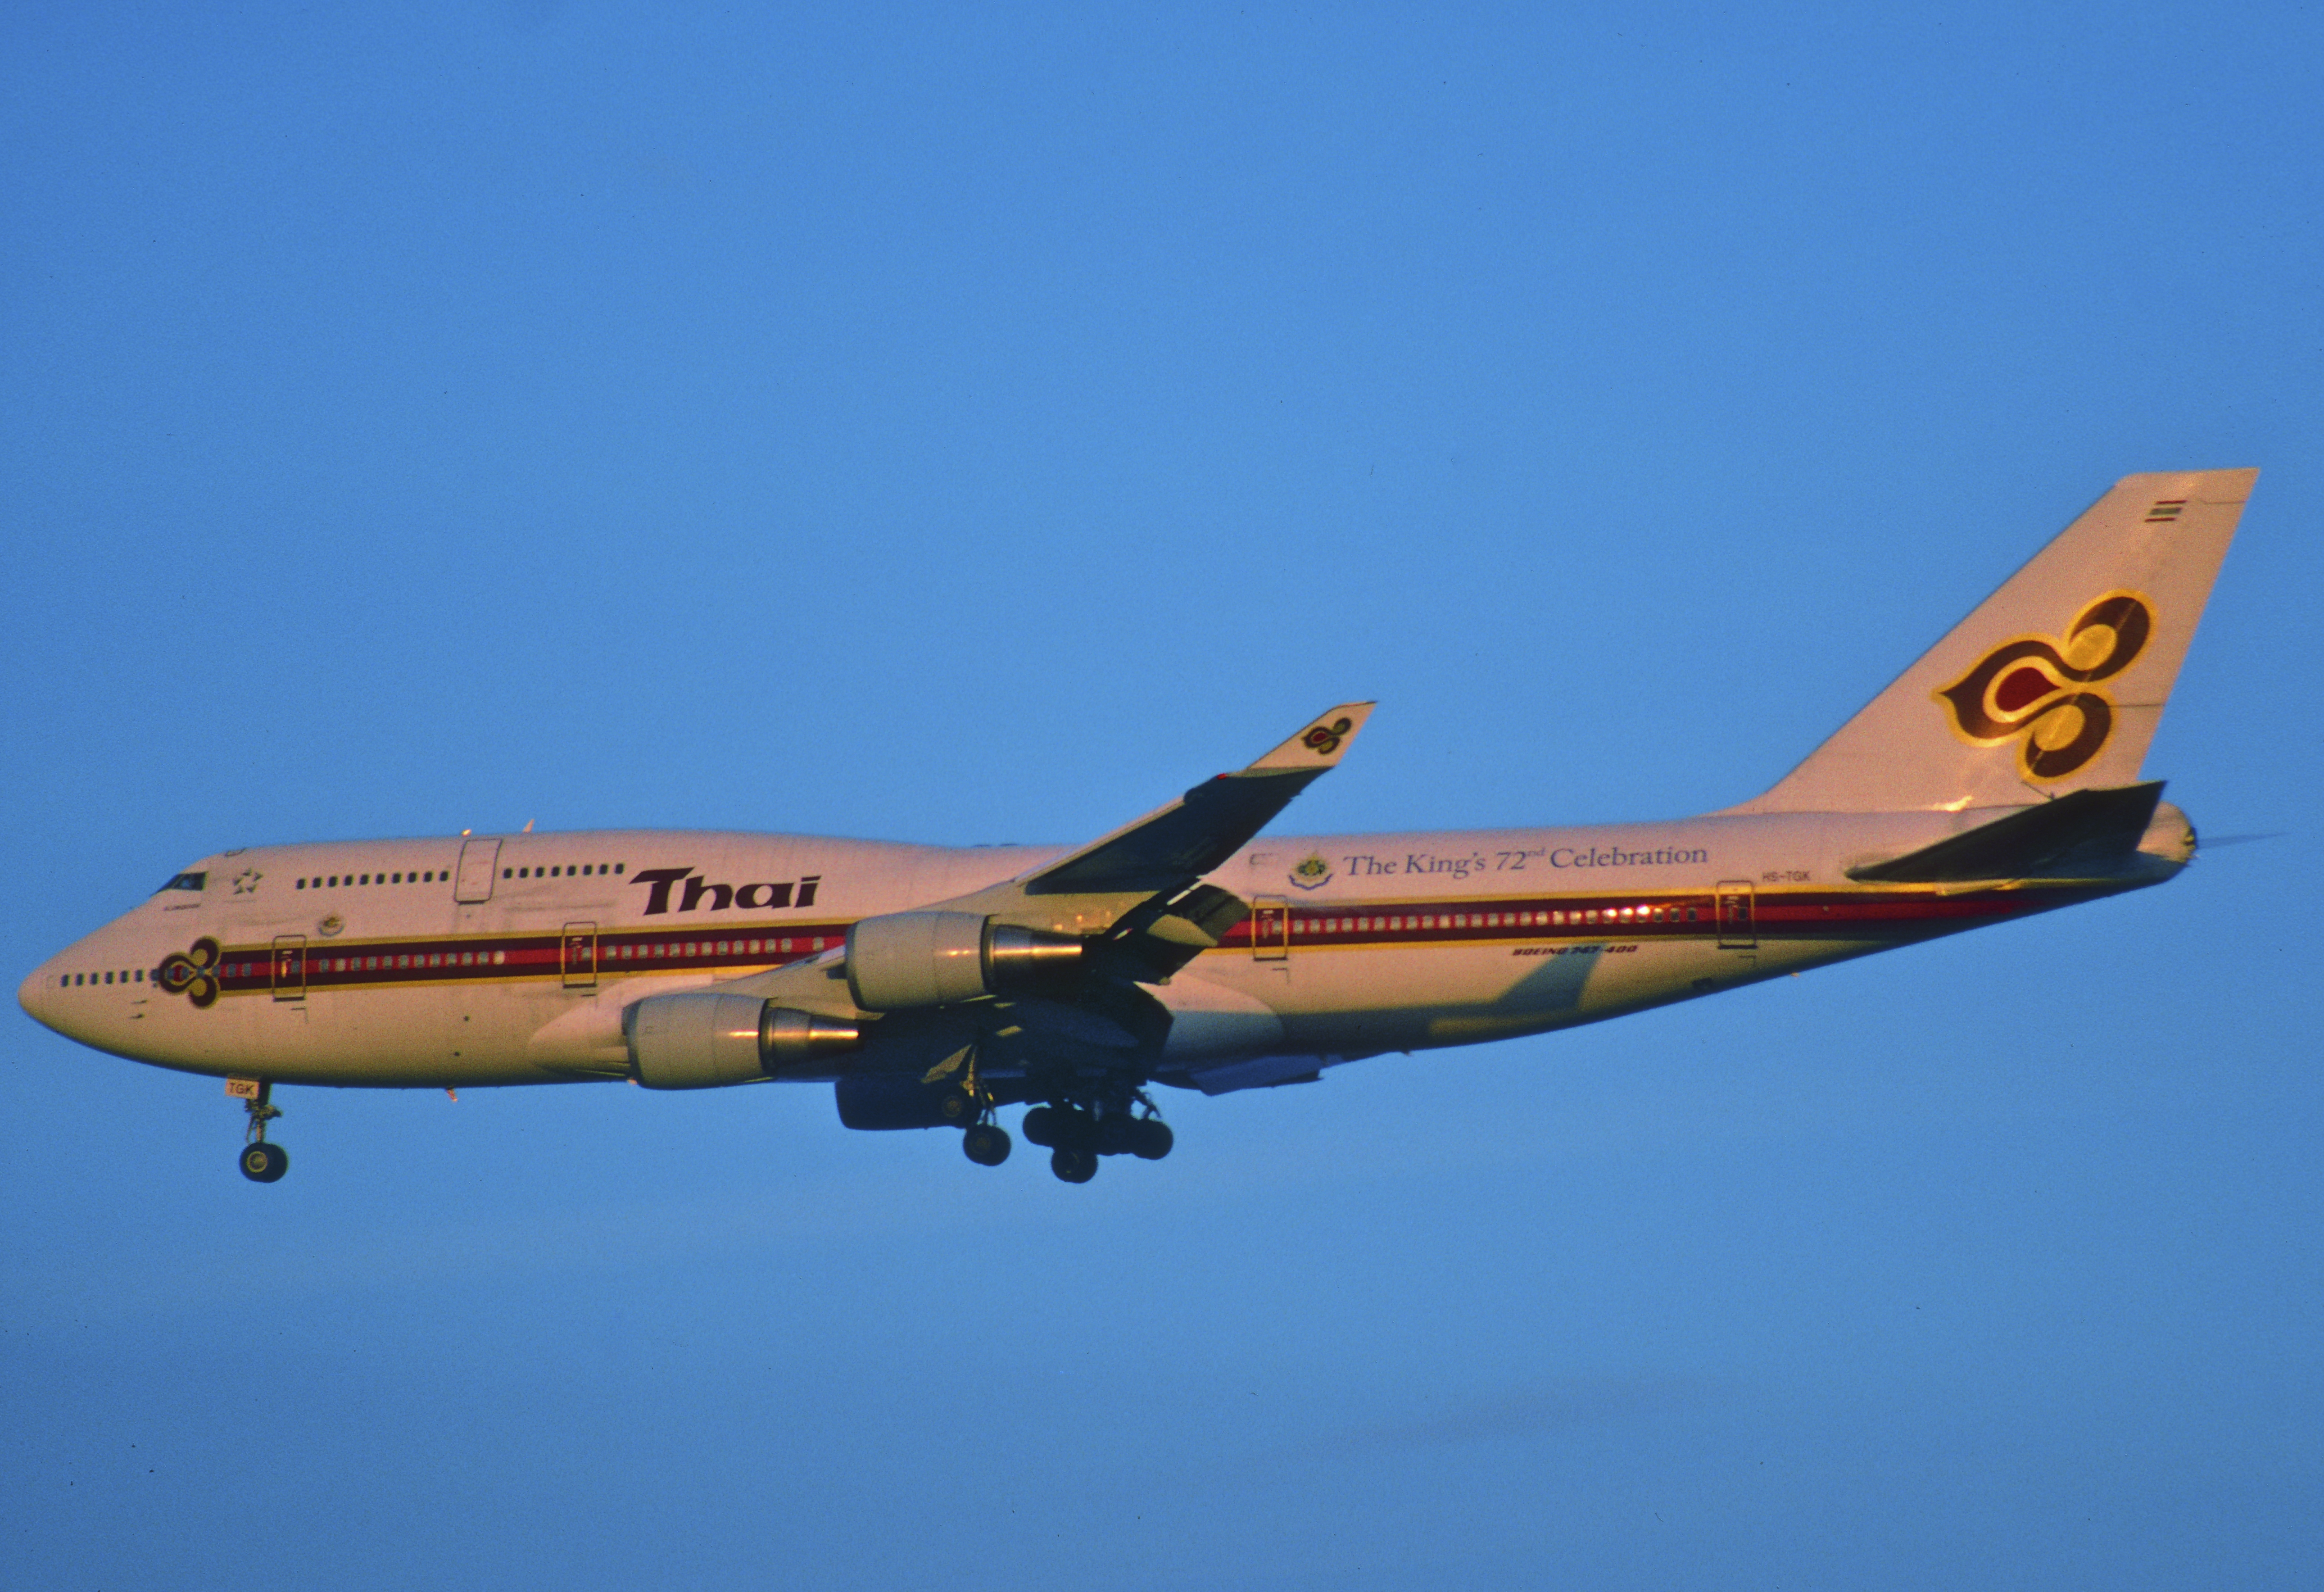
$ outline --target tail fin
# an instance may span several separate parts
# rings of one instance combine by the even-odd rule
[[[2257,471],[2243,469],[2127,476],[1772,790],[1731,811],[1872,811],[2019,804],[2071,790],[2133,784]]]

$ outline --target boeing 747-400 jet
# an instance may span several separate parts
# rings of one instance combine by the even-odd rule
[[[2126,477],[1775,787],[1742,805],[1689,819],[1565,828],[1293,837],[1261,834],[1297,793],[1343,759],[1372,705],[1334,707],[1262,757],[1084,847],[957,849],[780,835],[639,830],[253,847],[194,861],[143,903],[34,970],[18,998],[37,1021],[90,1047],[157,1066],[224,1078],[248,1114],[241,1171],[261,1183],[282,1177],[288,1155],[268,1134],[276,1085],[436,1088],[623,1078],[656,1090],[799,1081],[833,1086],[841,1121],[853,1129],[960,1128],[970,1161],[996,1165],[1010,1153],[999,1110],[1028,1104],[1019,1128],[1066,1181],[1086,1181],[1107,1154],[1160,1159],[1173,1143],[1148,1091],[1157,1083],[1213,1094],[1314,1080],[1327,1068],[1383,1053],[1469,1044],[1567,1028],[2172,879],[2195,853],[2195,831],[2140,767],[2256,472],[2234,470]]]

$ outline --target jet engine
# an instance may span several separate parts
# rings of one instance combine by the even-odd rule
[[[855,1004],[871,1013],[936,1007],[989,995],[1033,993],[1069,982],[1079,967],[1084,946],[1077,936],[1003,924],[973,912],[927,911],[875,916],[856,921],[846,937],[846,977]]]
[[[859,1025],[815,1015],[754,996],[711,992],[688,992],[648,997],[627,1008],[622,1021],[634,1077],[643,1087],[671,1089],[718,1087],[756,1081],[851,1051],[862,1041]]]

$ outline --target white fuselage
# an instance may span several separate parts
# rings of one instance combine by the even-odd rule
[[[275,847],[222,853],[192,867],[201,885],[169,889],[51,959],[23,984],[21,1004],[44,1024],[96,1048],[164,1068],[302,1084],[402,1088],[537,1083],[627,1076],[622,1010],[641,998],[744,977],[835,949],[855,920],[952,899],[1022,875],[1059,854],[1055,847],[954,848],[739,833],[633,830]],[[1175,1018],[1153,1074],[1167,1081],[1257,1080],[1248,1070],[1495,1039],[1584,1023],[2170,878],[2192,851],[2183,818],[2163,808],[2129,873],[2067,886],[1859,885],[1845,871],[1988,821],[1997,812],[1731,816],[1594,828],[1259,838],[1209,876],[1254,906],[1251,917],[1155,993]],[[165,990],[156,976],[169,958],[191,956],[203,970],[189,986]]]

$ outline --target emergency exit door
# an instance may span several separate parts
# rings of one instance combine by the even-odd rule
[[[272,943],[272,996],[277,1002],[303,1000],[307,990],[306,939],[303,935],[275,936]]]
[[[1254,958],[1261,960],[1283,960],[1287,958],[1289,944],[1289,915],[1287,901],[1283,898],[1259,897],[1253,900],[1250,919]]]
[[[564,926],[561,943],[561,959],[564,987],[568,990],[595,989],[597,980],[598,930],[594,922],[570,922]]]
[[[502,842],[496,838],[470,838],[464,842],[459,857],[454,900],[465,905],[487,902],[493,894]]]
[[[1721,949],[1755,949],[1757,944],[1754,887],[1749,881],[1720,882],[1717,889],[1716,904],[1718,943]]]

